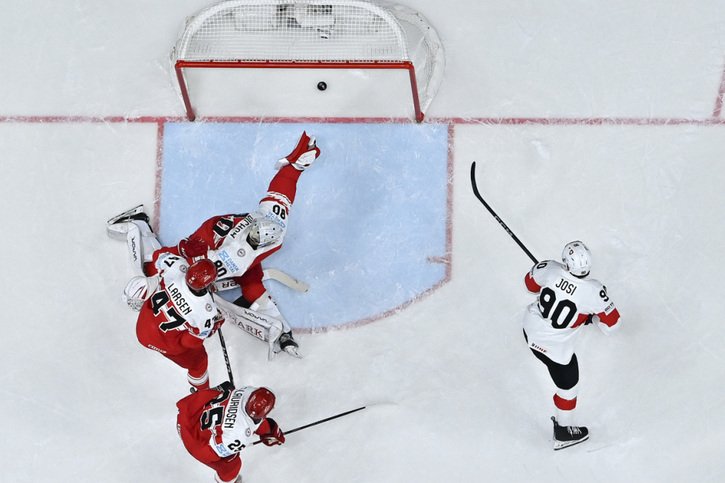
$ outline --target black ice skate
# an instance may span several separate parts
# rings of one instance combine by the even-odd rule
[[[149,219],[148,215],[144,212],[144,208],[142,204],[141,204],[124,212],[120,214],[115,216],[107,221],[107,225],[111,225],[122,222],[132,220],[140,220],[148,223]]]
[[[554,450],[559,450],[585,441],[589,438],[588,428],[583,426],[560,426],[555,417],[551,417],[554,425]]]
[[[139,205],[115,216],[107,221],[107,233],[110,238],[121,240],[125,240],[128,231],[128,227],[125,222],[132,221],[140,221],[146,223],[152,231],[149,222],[149,217],[144,211],[143,205]]]
[[[278,341],[281,350],[286,352],[294,357],[301,358],[301,356],[298,351],[298,344],[294,339],[291,332],[292,331],[281,333]]]

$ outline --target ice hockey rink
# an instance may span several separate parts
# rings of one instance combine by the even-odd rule
[[[653,2],[642,0],[521,2],[405,0],[436,27],[446,51],[446,75],[422,125],[403,122],[410,105],[396,79],[362,72],[355,79],[375,85],[347,99],[343,77],[321,93],[314,88],[317,74],[301,73],[281,92],[282,73],[269,73],[240,95],[257,98],[253,112],[230,113],[224,101],[205,121],[189,124],[170,79],[168,55],[185,17],[208,5],[208,0],[7,2],[0,17],[0,132],[3,319],[0,482],[210,483],[214,473],[187,454],[176,433],[176,401],[189,393],[183,370],[137,343],[134,314],[119,299],[131,271],[124,244],[106,237],[104,220],[140,202],[148,207],[164,242],[171,243],[218,210],[248,211],[262,194],[276,158],[287,154],[305,128],[316,135],[324,156],[302,178],[284,249],[266,262],[311,283],[308,295],[273,286],[283,312],[297,328],[302,360],[281,355],[269,363],[264,345],[230,325],[223,328],[237,384],[269,386],[279,398],[272,415],[285,430],[364,405],[366,410],[290,435],[282,447],[255,446],[242,451],[244,483],[635,482],[725,482],[725,360],[721,286],[725,196],[725,1]],[[578,421],[590,428],[590,441],[562,451],[552,451],[553,386],[543,365],[532,357],[521,335],[521,318],[531,298],[522,281],[532,262],[472,194],[469,175],[474,160],[482,196],[538,259],[558,258],[565,242],[584,239],[594,254],[593,276],[605,283],[622,316],[622,329],[607,338],[592,326],[584,327],[577,353],[580,365]],[[207,341],[212,385],[226,380],[226,369],[217,338]],[[379,106],[397,109],[392,123],[374,117]],[[186,173],[171,170],[172,163],[198,163]],[[404,258],[403,270],[385,270]],[[237,189],[241,206],[231,206]]]

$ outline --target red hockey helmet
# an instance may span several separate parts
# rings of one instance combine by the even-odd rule
[[[186,283],[192,290],[200,291],[211,285],[217,279],[217,271],[214,263],[210,260],[205,258],[195,262],[188,267],[185,277]]]
[[[276,399],[273,393],[269,390],[267,388],[261,387],[252,392],[245,406],[246,413],[254,420],[261,420],[273,409]]]

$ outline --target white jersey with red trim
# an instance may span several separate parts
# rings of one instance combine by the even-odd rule
[[[206,256],[217,266],[219,280],[223,279],[242,276],[253,263],[264,258],[281,247],[286,233],[288,215],[291,203],[288,197],[281,193],[269,191],[261,201],[257,211],[243,215],[226,215],[214,217],[206,221],[191,237],[203,240],[210,248]],[[273,242],[265,246],[255,247],[249,243],[249,235],[255,219],[265,218],[275,223],[279,228],[278,238]]]
[[[184,258],[168,252],[160,252],[154,263],[160,279],[159,287],[150,298],[151,307],[155,314],[162,312],[166,315],[167,322],[162,325],[162,330],[186,330],[192,335],[200,339],[205,339],[214,333],[215,328],[223,319],[210,293],[206,292],[202,295],[193,294],[185,282],[185,274],[189,267],[188,263]]]
[[[596,279],[579,278],[569,273],[564,265],[551,259],[539,263],[532,268],[525,278],[526,287],[530,292],[538,294],[537,300],[529,306],[523,322],[524,329],[527,335],[529,347],[545,355],[551,360],[560,364],[567,364],[574,353],[574,347],[578,328],[584,325],[588,317],[592,316],[598,327],[606,333],[616,328],[620,318],[614,303],[607,294],[606,287]]]
[[[201,429],[207,429],[211,432],[209,443],[213,450],[221,457],[227,457],[237,453],[247,446],[253,445],[258,438],[255,433],[263,421],[256,423],[251,419],[244,409],[251,394],[257,387],[247,386],[240,389],[223,389],[223,393],[218,398],[214,400],[201,416]]]

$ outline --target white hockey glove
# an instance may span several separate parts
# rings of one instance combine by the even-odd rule
[[[316,145],[316,139],[313,137],[309,137],[304,131],[297,145],[293,151],[287,156],[279,160],[276,167],[279,169],[286,165],[290,164],[297,170],[303,171],[312,165],[314,161],[318,158],[321,152],[320,150]]]
[[[127,284],[122,295],[122,300],[134,311],[140,311],[144,303],[156,290],[159,284],[159,278],[155,276],[154,277],[134,276]]]

